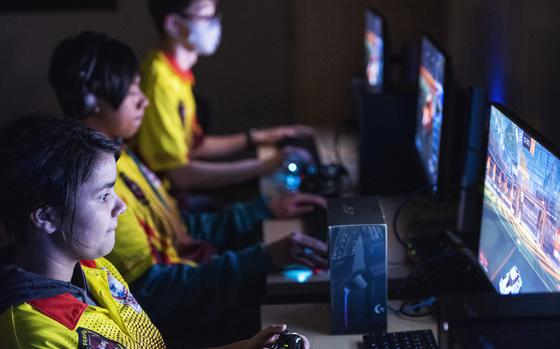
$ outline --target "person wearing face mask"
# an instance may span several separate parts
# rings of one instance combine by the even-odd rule
[[[238,161],[215,161],[257,145],[275,143],[286,137],[307,136],[313,134],[313,129],[300,125],[279,127],[267,129],[253,129],[246,132],[222,136],[205,135],[197,117],[197,106],[192,91],[195,80],[191,68],[195,65],[199,57],[213,54],[218,48],[221,38],[221,24],[220,17],[216,15],[216,0],[149,0],[149,8],[160,35],[160,43],[157,49],[148,54],[142,65],[142,88],[150,103],[145,112],[145,120],[137,136],[132,143],[133,147],[152,170],[163,175],[170,183],[172,190],[179,191],[214,188],[242,182],[272,173],[277,169],[283,159],[283,153],[265,160],[251,158]]]

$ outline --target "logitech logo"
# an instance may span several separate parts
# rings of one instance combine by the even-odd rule
[[[381,314],[385,313],[385,307],[381,304],[379,303],[374,306],[374,312],[377,314]]]
[[[343,205],[342,208],[344,214],[351,215],[355,215],[355,207],[350,205]]]

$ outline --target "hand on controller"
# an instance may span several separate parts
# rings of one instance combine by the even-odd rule
[[[309,343],[306,338],[294,332],[292,332],[285,330],[280,333],[277,340],[272,344],[271,349],[305,349],[309,348]]]

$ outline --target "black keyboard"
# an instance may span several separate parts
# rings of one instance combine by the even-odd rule
[[[363,336],[364,349],[437,349],[438,347],[433,334],[431,330],[418,330],[414,331],[408,331],[388,333],[367,334]]]

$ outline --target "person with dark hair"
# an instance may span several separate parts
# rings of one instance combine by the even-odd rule
[[[2,161],[0,168],[0,218],[14,242],[15,256],[11,264],[0,266],[0,348],[76,348],[82,343],[93,343],[131,348],[165,348],[161,335],[129,291],[127,284],[112,264],[102,258],[114,247],[117,218],[125,209],[125,204],[114,192],[116,177],[115,163],[119,153],[118,146],[101,134],[70,122],[46,116],[34,116],[20,119],[6,127],[0,134],[0,154]]]
[[[185,337],[193,345],[216,345],[253,332],[258,323],[252,324],[245,318],[247,311],[256,311],[262,297],[264,274],[290,264],[305,264],[311,267],[326,268],[326,244],[301,234],[294,234],[267,245],[257,244],[236,252],[227,250],[235,236],[245,234],[263,219],[272,216],[289,216],[306,210],[305,206],[293,207],[291,198],[278,198],[268,204],[261,198],[249,204],[237,204],[218,212],[181,215],[176,203],[153,172],[143,164],[130,148],[123,144],[121,157],[117,163],[118,176],[115,190],[127,204],[129,210],[120,216],[116,234],[116,246],[108,258],[119,270],[164,336],[168,345],[184,347]],[[64,40],[54,49],[49,76],[63,110],[75,119],[77,114],[82,122],[114,139],[128,139],[138,131],[148,102],[140,89],[138,69],[122,69],[130,62],[135,62],[134,54],[126,44],[103,35],[87,32]],[[115,108],[102,94],[115,81],[121,78],[132,83],[124,87],[128,91]],[[84,105],[85,96],[73,94],[77,89],[97,102],[88,110],[73,110],[73,105]],[[302,203],[315,200],[315,196],[297,195]],[[104,39],[91,40],[92,36]],[[81,73],[91,70],[89,74]]]
[[[219,45],[221,34],[221,22],[216,13],[217,0],[149,0],[148,4],[153,20],[160,35],[159,47],[148,54],[141,66],[142,88],[150,103],[145,112],[145,120],[131,145],[152,170],[161,173],[175,191],[187,191],[221,187],[246,181],[270,174],[277,170],[287,152],[278,152],[275,156],[265,159],[247,159],[235,161],[222,161],[226,157],[231,156],[256,145],[273,144],[287,137],[308,136],[314,132],[311,128],[299,125],[278,127],[266,129],[251,129],[246,132],[227,135],[205,135],[197,116],[197,106],[193,95],[194,77],[191,70],[199,56],[212,55]]]
[[[44,115],[36,115],[18,119],[0,132],[0,155],[3,159],[0,175],[3,185],[0,189],[0,217],[16,245],[14,263],[0,266],[0,348],[148,348],[153,349],[166,348],[162,336],[130,292],[127,284],[114,266],[102,257],[111,251],[115,242],[115,229],[118,217],[127,207],[114,191],[117,173],[115,163],[119,155],[119,146],[100,133],[73,122]],[[261,349],[284,329],[286,325],[273,325],[258,333],[250,339],[225,346],[221,349]]]

